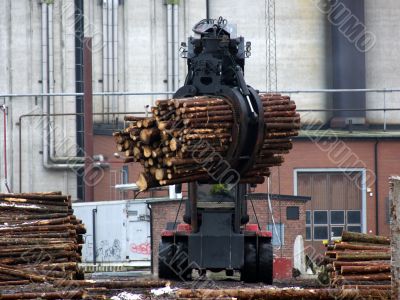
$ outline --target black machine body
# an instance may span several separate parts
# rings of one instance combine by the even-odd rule
[[[273,256],[270,232],[263,230],[256,225],[248,223],[246,191],[246,184],[229,184],[225,182],[199,182],[189,183],[189,195],[185,206],[184,223],[165,230],[162,236],[159,251],[159,278],[185,280],[190,278],[194,268],[202,274],[207,270],[216,271],[226,270],[229,276],[236,270],[240,271],[242,280],[249,282],[259,282],[272,283],[272,260]],[[251,168],[254,162],[264,134],[263,107],[257,91],[247,85],[244,79],[244,71],[245,59],[250,56],[251,44],[245,42],[243,37],[236,37],[236,28],[221,18],[217,20],[202,20],[192,28],[197,37],[190,37],[187,44],[183,42],[181,52],[183,57],[187,58],[188,73],[184,85],[174,94],[174,98],[201,96],[207,95],[224,97],[231,106],[234,116],[234,125],[232,131],[232,142],[226,158],[227,163],[239,176]]]

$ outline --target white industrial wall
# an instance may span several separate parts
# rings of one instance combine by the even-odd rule
[[[167,21],[165,0],[144,1],[134,0],[84,0],[85,33],[93,38],[93,87],[95,91],[107,91],[104,81],[105,76],[114,82],[113,91],[167,91]],[[324,0],[286,0],[276,2],[277,65],[278,73],[278,89],[322,89],[331,87],[330,25],[326,16],[317,9],[316,3]],[[0,93],[42,93],[42,5],[41,1],[23,1],[1,0],[0,8]],[[400,13],[400,2],[396,0],[365,0],[367,29],[373,32],[377,37],[376,45],[366,53],[367,79],[367,88],[379,88],[399,86],[400,72],[399,54],[400,32],[397,20]],[[212,0],[210,4],[210,14],[213,19],[221,15],[237,25],[238,33],[252,42],[252,55],[246,62],[245,76],[248,83],[259,90],[266,90],[266,41],[265,0],[240,1]],[[43,139],[42,124],[39,118],[27,118],[23,120],[22,179],[22,191],[62,190],[76,196],[76,175],[67,170],[56,171],[44,168],[42,163]],[[52,20],[54,57],[54,92],[75,92],[74,19],[73,0],[43,1],[53,4]],[[14,190],[18,191],[19,166],[18,161],[18,120],[20,115],[32,112],[43,113],[42,98],[0,98],[0,105],[4,102],[9,106],[8,140],[10,181]],[[154,100],[164,96],[140,96],[104,97],[96,96],[94,112],[141,111]],[[192,25],[206,16],[206,0],[181,0],[179,4],[179,41],[185,41],[191,34]],[[52,118],[52,128],[56,128],[55,141],[57,156],[75,155],[75,117]],[[116,74],[111,76],[104,68],[104,3],[117,5],[117,12],[109,26],[116,25],[112,58],[115,65]],[[299,108],[330,108],[330,96],[322,94],[292,94]],[[75,113],[75,97],[56,97],[51,99],[51,113]],[[372,94],[367,96],[367,107],[380,107],[383,96],[379,94]],[[383,113],[369,112],[366,120],[372,123],[383,123]],[[186,73],[186,61],[179,59],[179,85],[183,84]],[[324,123],[329,119],[329,113],[315,113],[310,116]],[[386,96],[388,106],[394,107],[399,96],[395,94]],[[386,114],[391,123],[398,122],[398,111]],[[95,116],[96,122],[111,121],[108,117]],[[0,177],[4,179],[3,160],[0,160]]]
[[[2,0],[0,6],[0,94],[42,93],[43,89],[42,79],[42,4],[38,1],[22,1]],[[43,167],[43,133],[42,129],[46,118],[36,117],[22,119],[22,191],[37,191],[60,190],[76,196],[76,175],[68,170],[50,170]],[[75,92],[75,70],[74,37],[73,16],[73,9],[68,13],[63,13],[60,1],[54,1],[53,10],[54,56],[52,60],[54,65],[54,92],[70,91]],[[0,104],[5,103],[8,107],[8,145],[9,181],[13,191],[19,192],[19,170],[18,155],[20,150],[18,145],[19,117],[25,114],[43,114],[42,104],[43,98],[18,97],[20,98],[0,98]],[[67,156],[75,154],[75,117],[51,119],[51,126],[56,130],[54,143],[57,156]],[[72,96],[68,98],[51,98],[51,113],[68,113],[75,112],[75,100]],[[5,191],[4,183],[3,155],[1,155],[0,190]],[[73,8],[73,0],[64,0],[62,4]],[[3,130],[2,124],[0,128],[2,136]],[[3,151],[3,141],[0,147]],[[3,116],[0,123],[3,124]]]
[[[366,0],[365,5],[365,14],[366,26],[376,37],[376,43],[366,54],[366,82],[368,87],[375,88],[400,87],[400,59],[399,55],[400,43],[400,26],[399,22],[400,10],[400,1],[396,0],[387,0],[383,1],[371,0]],[[384,94],[371,93],[367,95],[366,103],[368,108],[383,108]],[[400,93],[385,93],[386,108],[400,108]],[[382,124],[384,116],[383,112],[371,111],[367,113],[367,120],[372,124]],[[387,124],[399,124],[399,119],[400,111],[386,111]]]

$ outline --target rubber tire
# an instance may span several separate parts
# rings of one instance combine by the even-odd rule
[[[266,284],[271,285],[272,285],[273,281],[273,247],[270,240],[266,241],[259,241],[259,252],[258,275],[258,280]]]
[[[163,241],[161,240],[159,245],[158,266],[158,277],[161,279],[176,279],[176,275],[171,266],[171,262],[174,256],[175,251],[175,247],[172,242],[167,241]]]
[[[174,270],[176,270],[176,280],[182,281],[191,280],[192,269],[188,269],[189,262],[188,249],[187,241],[180,241],[179,243],[178,241],[176,248],[176,252],[174,256],[175,261],[173,263]]]
[[[246,241],[245,239],[244,248],[244,264],[241,270],[241,281],[243,281],[247,283],[254,283],[258,281],[257,278],[257,251],[255,243],[255,239],[254,241]]]

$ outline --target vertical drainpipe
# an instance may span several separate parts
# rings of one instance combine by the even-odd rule
[[[113,68],[112,64],[113,56],[113,34],[112,30],[113,20],[113,0],[108,0],[107,9],[107,71],[108,91],[112,93],[113,81]],[[108,101],[107,102],[108,112],[112,112],[112,105],[113,97],[115,96],[111,96],[107,97]],[[112,117],[110,114],[108,117],[108,122],[110,123]]]
[[[108,92],[108,79],[107,70],[108,64],[107,60],[108,54],[108,28],[107,24],[108,24],[107,20],[108,20],[107,16],[108,14],[107,12],[108,0],[103,0],[102,13],[103,36],[103,67],[102,65],[103,71],[102,81],[103,87],[103,92]],[[103,96],[102,105],[102,112],[109,112],[109,106],[108,108],[106,104],[108,101],[109,96]],[[102,117],[103,124],[105,121],[107,117],[108,119],[108,116],[104,115]]]
[[[174,87],[173,89],[175,93],[179,88],[180,83],[179,82],[179,58],[180,60],[179,51],[179,5],[180,4],[176,3],[173,6],[173,38],[174,44],[173,51],[173,55],[174,65],[173,63],[174,71],[174,77],[173,75],[174,83]],[[177,186],[175,185],[170,189],[173,189],[172,194],[175,197],[173,198],[177,198],[181,199],[182,195],[181,190],[182,186],[180,184],[179,191],[178,193],[177,190]]]
[[[84,26],[84,7],[83,0],[74,0],[75,8],[75,16],[74,14],[75,22],[75,62],[76,92],[80,93],[84,92],[83,87],[83,48]],[[77,132],[76,137],[78,149],[77,150],[77,156],[83,157],[84,153],[83,149],[84,147],[83,128],[84,117],[78,114],[76,117],[77,122],[76,127]],[[77,195],[79,199],[84,199],[84,180],[83,182],[84,169],[80,168],[77,173]],[[84,113],[83,106],[84,102],[82,96],[76,96],[76,113]]]
[[[175,93],[178,90],[179,86],[179,5],[175,3],[173,6],[173,62],[174,60],[173,67],[173,82],[174,84],[173,89]]]
[[[376,205],[375,213],[376,233],[376,235],[379,235],[379,183],[378,178],[379,174],[378,155],[378,149],[379,139],[376,139],[376,141],[374,145],[374,162],[375,182],[375,207]]]
[[[172,91],[173,87],[173,34],[172,23],[173,19],[172,14],[172,4],[167,4],[167,92]]]
[[[113,40],[112,38],[113,52],[112,60],[113,70],[113,91],[118,91],[118,10],[119,0],[113,0],[113,13],[112,32]],[[118,100],[118,96],[113,96],[112,105],[113,112],[117,112],[119,109]],[[112,116],[115,118],[115,115]]]
[[[92,158],[94,153],[93,138],[93,100],[92,77],[92,38],[84,38],[83,45],[84,43],[83,59],[84,57],[84,123],[85,167],[84,181],[85,183],[85,202],[94,201],[94,185],[93,178],[95,175],[96,170],[93,167],[93,160]]]
[[[167,5],[167,88],[168,92],[174,90],[174,63],[173,59],[174,57],[173,53],[174,49],[173,20],[173,6],[168,0]],[[169,189],[169,197],[172,199],[176,199],[175,186],[170,184]],[[172,95],[168,95],[168,97],[172,97]]]
[[[151,273],[154,274],[153,265],[154,267],[154,260],[153,255],[154,251],[153,246],[154,248],[153,237],[153,214],[151,206],[148,202],[147,205],[148,210],[149,208],[150,216],[150,239],[151,257]]]

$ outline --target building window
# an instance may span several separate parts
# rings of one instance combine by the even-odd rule
[[[299,207],[297,206],[288,206],[286,209],[286,216],[287,220],[299,220],[300,213],[299,211]]]
[[[306,213],[306,240],[312,240],[312,215],[310,210],[307,210]]]
[[[274,225],[271,223],[267,225],[267,230],[271,232],[272,232],[272,245],[275,246],[279,246],[284,245],[284,224],[279,223],[275,223],[275,228]]]
[[[125,165],[122,168],[122,174],[121,178],[122,184],[128,184],[129,182],[129,166]]]
[[[343,230],[347,229],[346,230],[354,232],[362,232],[361,219],[361,210],[330,210],[332,211],[314,210],[316,211],[306,210],[306,240],[323,240],[331,238],[332,239],[340,238],[342,234]]]
[[[323,240],[328,239],[328,211],[319,211],[315,210],[313,216],[314,225],[313,230],[313,239],[316,240]]]
[[[330,235],[331,238],[336,238],[341,237],[344,228],[345,222],[345,211],[343,210],[332,210],[334,211],[330,211],[330,222],[331,226]]]
[[[357,210],[351,210],[347,211],[347,229],[348,231],[357,232],[361,233],[361,211]]]

